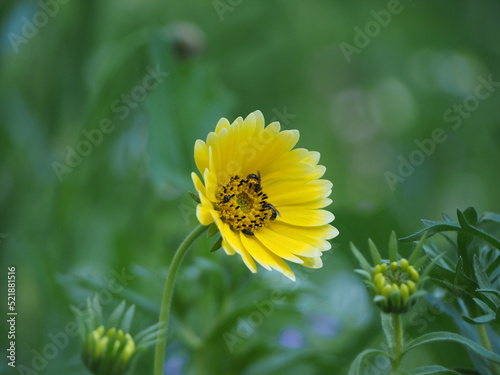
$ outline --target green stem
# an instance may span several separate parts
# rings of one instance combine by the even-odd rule
[[[402,359],[404,346],[403,339],[403,331],[401,315],[399,314],[392,314],[392,318],[394,331],[394,341],[393,373],[395,373],[399,368]]]
[[[163,368],[166,346],[168,322],[172,297],[176,275],[180,264],[183,258],[190,246],[208,227],[200,224],[185,238],[175,253],[167,276],[163,294],[159,319],[161,332],[158,336],[158,342],[155,349],[154,371],[154,375],[163,375]]]
[[[486,326],[485,324],[479,324],[481,325],[477,325],[477,329],[480,339],[481,342],[484,348],[492,352],[494,352],[488,335],[487,333]],[[500,375],[500,365],[491,361],[489,361],[492,368],[494,374],[496,375]]]

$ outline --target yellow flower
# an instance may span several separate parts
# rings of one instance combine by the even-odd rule
[[[195,161],[203,182],[195,172],[191,174],[201,202],[197,207],[197,216],[202,225],[208,225],[215,222],[221,234],[223,248],[228,255],[239,254],[249,269],[255,273],[257,269],[255,261],[268,270],[276,269],[294,281],[295,277],[285,260],[319,269],[322,265],[321,254],[332,247],[328,241],[338,235],[338,230],[329,224],[335,218],[331,212],[322,209],[331,203],[330,195],[332,186],[331,181],[320,179],[327,169],[319,164],[320,153],[303,149],[292,149],[299,140],[299,132],[295,130],[280,131],[280,123],[274,122],[265,127],[264,117],[260,111],[254,111],[244,120],[239,116],[231,125],[225,117],[219,121],[214,132],[209,133],[206,142],[197,139],[195,146]]]

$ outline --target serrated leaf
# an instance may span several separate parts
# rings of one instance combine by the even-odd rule
[[[214,252],[216,251],[222,247],[222,237],[219,237],[219,238],[214,244],[210,250],[209,252]]]
[[[450,369],[437,365],[430,365],[428,366],[424,366],[412,369],[407,371],[408,374],[413,375],[417,375],[438,374],[452,374],[461,375],[460,373]]]
[[[369,356],[376,355],[380,355],[390,359],[388,355],[388,354],[381,350],[375,349],[367,349],[360,353],[355,359],[351,365],[350,369],[349,370],[348,375],[357,375],[361,374],[362,366],[364,360]]]
[[[500,355],[492,352],[486,349],[482,346],[473,341],[462,336],[454,333],[446,332],[434,332],[425,334],[411,341],[406,344],[404,350],[404,354],[418,346],[429,343],[433,342],[442,341],[450,341],[459,343],[467,347],[474,352],[479,355],[493,362],[500,363]]]
[[[209,227],[208,229],[207,236],[209,238],[218,233],[220,231],[215,223],[212,223]]]

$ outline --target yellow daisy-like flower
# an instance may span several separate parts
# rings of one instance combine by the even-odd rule
[[[338,235],[338,230],[329,224],[334,218],[334,214],[322,209],[332,202],[329,197],[332,187],[331,181],[320,179],[327,169],[319,164],[320,153],[301,148],[293,149],[299,139],[299,132],[295,130],[280,131],[280,123],[274,122],[265,127],[264,117],[260,111],[254,111],[244,120],[239,116],[231,125],[225,117],[219,121],[214,132],[209,133],[206,142],[197,139],[195,146],[195,162],[204,182],[193,171],[192,178],[201,202],[197,207],[197,216],[202,225],[216,224],[222,236],[222,247],[228,255],[239,254],[249,269],[255,273],[257,269],[255,260],[268,270],[276,269],[294,281],[295,276],[284,259],[313,269],[322,267],[321,253],[332,248],[328,240]]]

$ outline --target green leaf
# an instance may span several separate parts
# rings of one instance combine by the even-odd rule
[[[207,236],[209,238],[218,233],[220,231],[215,223],[212,223],[209,227],[208,229]]]
[[[392,357],[393,354],[394,356],[393,350],[394,352],[394,329],[392,321],[392,315],[381,312],[381,322],[382,328]]]
[[[446,231],[455,231],[460,230],[460,226],[456,224],[452,224],[441,222],[433,222],[433,226],[429,226],[409,236],[398,239],[403,242],[411,242],[420,239],[423,234],[427,231],[427,239],[438,233]]]
[[[123,300],[116,308],[110,316],[107,323],[107,328],[113,328],[113,327],[117,328],[122,315],[125,309],[126,304]]]
[[[360,263],[361,267],[368,272],[372,272],[372,268],[366,259],[361,253],[355,246],[351,241],[350,246],[351,250]]]
[[[408,374],[413,375],[418,375],[437,374],[455,374],[460,375],[460,373],[450,369],[437,365],[431,365],[429,366],[424,366],[412,369],[407,371]]]
[[[356,375],[361,374],[362,366],[363,361],[367,359],[369,356],[376,355],[380,355],[390,359],[390,358],[387,353],[381,350],[373,349],[367,349],[358,355],[353,362],[349,370],[348,375]]]
[[[486,212],[481,216],[481,220],[479,221],[491,221],[495,222],[500,223],[500,214],[490,212]]]
[[[434,332],[427,334],[423,335],[407,343],[404,349],[404,354],[418,346],[429,343],[439,341],[451,341],[459,343],[467,347],[474,352],[488,360],[498,363],[500,363],[500,355],[492,352],[484,348],[484,347],[469,339],[457,334],[448,332]]]
[[[418,243],[412,253],[408,261],[412,265],[414,265],[419,257],[420,257],[423,247],[423,245],[427,237],[428,233],[427,230],[421,237]]]
[[[478,284],[480,288],[487,289],[493,289],[493,287],[480,261],[477,255],[475,253],[473,260],[473,265],[476,278]]]
[[[398,249],[397,238],[395,232],[396,231],[392,231],[389,240],[389,258],[390,262],[394,262],[398,260]]]
[[[121,325],[121,329],[122,329],[124,333],[130,333],[130,328],[132,323],[135,310],[135,305],[131,305],[126,312],[123,318]]]
[[[373,241],[369,238],[368,241],[369,248],[371,255],[373,261],[375,265],[381,264],[382,262],[381,256],[376,246]]]
[[[222,244],[222,237],[218,237],[220,238],[217,240],[209,251],[209,252],[213,252],[221,248]]]
[[[190,192],[188,192],[192,199],[197,203],[201,203],[201,201],[198,195],[194,193]]]

